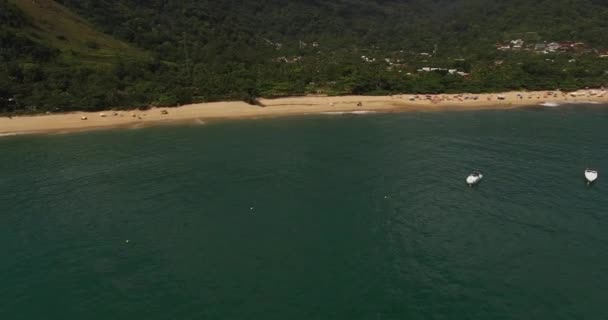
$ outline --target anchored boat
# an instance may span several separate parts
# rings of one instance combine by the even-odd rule
[[[469,186],[473,186],[481,182],[483,175],[482,173],[478,171],[473,171],[466,179],[466,181]]]
[[[596,181],[598,177],[598,172],[595,170],[594,170],[587,168],[585,171],[585,178],[587,181],[587,183],[588,185]]]

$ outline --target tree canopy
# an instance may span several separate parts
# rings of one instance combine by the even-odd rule
[[[608,38],[603,36],[608,30],[608,2],[593,0],[510,0],[500,1],[478,0],[271,0],[265,1],[227,0],[221,1],[201,0],[0,0],[0,112],[28,112],[130,108],[152,105],[169,106],[195,102],[234,99],[253,101],[259,96],[271,97],[314,93],[335,94],[361,94],[467,92],[480,92],[519,89],[573,89],[590,86],[601,86],[607,83],[608,59],[600,58],[598,53],[608,47]],[[532,51],[530,46],[555,42],[584,42],[584,50],[542,53]],[[494,44],[517,39],[525,40],[526,50],[498,51]]]

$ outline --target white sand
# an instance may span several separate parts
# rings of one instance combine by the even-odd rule
[[[453,94],[427,95],[357,96],[321,97],[314,96],[273,99],[261,99],[261,103],[267,107],[252,106],[242,102],[225,102],[194,104],[173,108],[155,108],[145,111],[109,111],[90,113],[85,112],[6,118],[0,118],[0,136],[33,133],[66,132],[121,127],[144,127],[152,125],[181,122],[201,124],[210,119],[231,119],[288,116],[315,114],[339,114],[347,112],[363,113],[374,112],[461,110],[508,109],[524,106],[537,105],[545,103],[570,103],[585,102],[608,103],[608,94],[598,90],[586,90],[577,92],[575,96],[569,93],[543,91],[537,92],[511,92],[496,94]],[[160,110],[167,110],[168,114],[162,115]],[[88,120],[80,120],[84,116]],[[103,113],[105,117],[99,115]]]

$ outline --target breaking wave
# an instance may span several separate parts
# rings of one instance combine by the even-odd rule
[[[19,134],[15,132],[14,132],[10,132],[6,133],[0,133],[0,137],[4,137],[15,136]]]
[[[356,111],[345,111],[327,112],[323,112],[320,114],[331,115],[346,115],[350,114],[357,115],[371,114],[376,113],[376,111],[364,110],[358,110]]]
[[[558,107],[562,104],[555,102],[545,102],[540,104],[541,106],[550,107]]]
[[[602,102],[596,101],[569,101],[565,102],[560,102],[562,103],[554,102],[544,102],[539,104],[539,105],[547,107],[558,107],[564,105],[576,105],[587,104],[596,105],[603,104]]]

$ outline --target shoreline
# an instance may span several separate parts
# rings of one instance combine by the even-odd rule
[[[603,90],[581,90],[570,93],[555,91],[538,91],[530,92],[518,91],[488,94],[436,94],[430,95],[402,94],[387,96],[311,96],[270,99],[259,99],[265,108],[237,101],[225,102],[202,103],[166,108],[153,108],[148,110],[85,112],[0,118],[0,137],[28,134],[61,133],[120,128],[139,128],[167,124],[191,123],[200,125],[212,120],[249,119],[309,115],[338,115],[348,113],[354,114],[423,111],[452,111],[500,110],[542,105],[551,106],[572,103],[608,103],[608,92]]]

